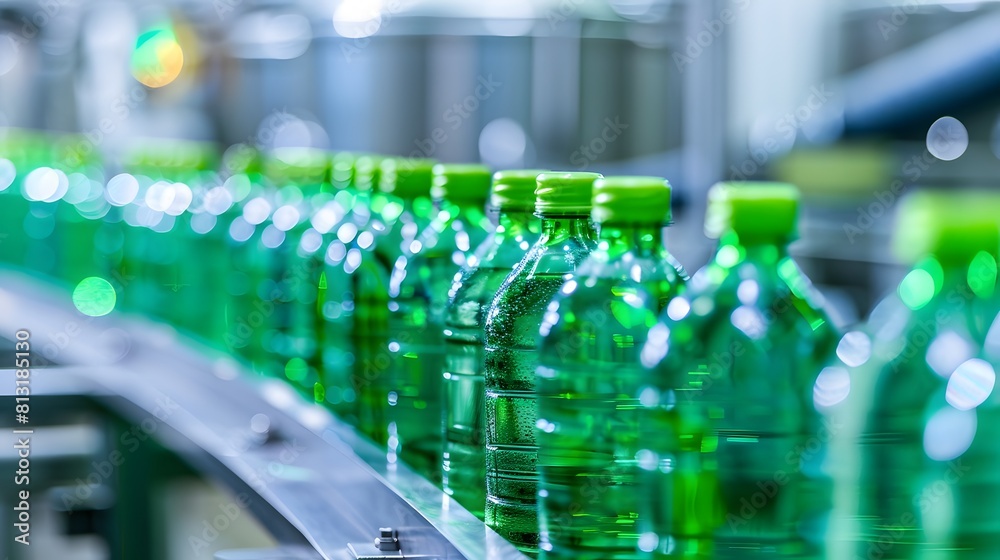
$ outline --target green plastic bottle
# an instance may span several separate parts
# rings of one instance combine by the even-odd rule
[[[538,542],[537,492],[538,471],[537,466],[535,370],[537,366],[539,329],[548,305],[554,295],[597,246],[595,229],[590,217],[593,182],[602,176],[596,173],[575,172],[571,173],[544,173],[538,176],[536,190],[536,213],[542,220],[542,232],[540,238],[502,284],[490,306],[485,326],[485,381],[487,497],[485,512],[486,523],[524,552],[535,553]]]
[[[900,283],[896,292],[877,306],[865,330],[847,334],[838,348],[838,360],[823,370],[815,386],[816,405],[831,414],[861,420],[856,433],[847,419],[832,424],[844,426],[842,439],[849,443],[837,463],[855,463],[848,453],[856,449],[860,471],[841,470],[837,478],[841,510],[835,520],[855,523],[840,527],[853,546],[844,557],[898,559],[944,558],[962,560],[1000,558],[1000,507],[995,499],[1000,490],[996,469],[1000,455],[1000,405],[994,388],[1000,356],[1000,327],[997,282],[1000,204],[994,195],[927,191],[908,196],[900,205],[894,242],[898,256],[913,266]]]
[[[821,299],[786,250],[796,230],[798,193],[792,185],[771,183],[718,184],[710,190],[705,232],[719,239],[719,247],[709,263],[693,276],[685,293],[671,301],[641,352],[642,363],[651,369],[638,399],[647,410],[640,417],[641,448],[635,456],[643,472],[640,549],[658,559],[675,556],[698,558],[822,558],[826,519],[830,508],[830,484],[820,467],[824,454],[824,432],[812,398],[813,386],[823,362],[832,354],[838,334],[821,308]]]
[[[384,347],[387,309],[387,281],[374,256],[375,233],[381,232],[372,228],[371,202],[374,188],[381,179],[380,157],[338,153],[333,158],[332,183],[337,192],[332,200],[313,216],[312,227],[322,235],[321,248],[316,252],[322,263],[318,294],[317,310],[321,320],[319,335],[322,354],[321,387],[314,396],[318,402],[323,401],[331,411],[348,424],[359,426],[361,416],[359,375],[362,365],[378,354],[378,349]]]
[[[663,245],[663,230],[670,220],[671,187],[664,179],[653,177],[608,177],[595,181],[593,218],[600,226],[600,244],[550,304],[541,327],[540,357],[537,372],[538,414],[540,547],[543,558],[629,560],[638,558],[639,469],[635,457],[642,446],[639,440],[639,414],[643,411],[637,397],[644,378],[639,354],[662,309],[681,291],[688,276]]]
[[[85,157],[76,153],[75,147],[85,140],[74,135],[65,135],[55,140],[54,153],[56,168],[66,176],[66,190],[58,189],[55,215],[58,261],[57,276],[72,286],[89,277],[109,278],[110,266],[108,251],[114,249],[114,241],[103,234],[107,233],[105,219],[111,209],[102,189],[105,181],[103,164],[95,150]]]
[[[206,212],[216,219],[206,218],[210,224],[200,228],[205,250],[227,255],[224,262],[225,268],[216,280],[222,289],[222,294],[210,309],[212,327],[208,338],[230,353],[249,357],[253,333],[258,332],[250,323],[259,326],[257,310],[252,307],[250,275],[245,267],[245,244],[252,235],[252,227],[243,216],[243,209],[247,203],[260,197],[266,189],[261,174],[261,155],[257,150],[244,144],[236,144],[225,151],[221,173],[222,185],[210,188],[205,194],[204,203]]]
[[[261,182],[251,188],[251,192],[237,208],[238,213],[229,224],[228,232],[232,263],[230,278],[231,299],[227,303],[227,347],[249,361],[257,373],[284,377],[284,372],[272,366],[269,355],[265,350],[265,337],[275,312],[273,300],[281,294],[271,280],[277,276],[280,265],[275,251],[266,244],[264,233],[276,206],[276,193],[271,183],[257,176],[256,180]]]
[[[389,306],[389,285],[394,268],[417,237],[418,233],[429,224],[435,211],[430,196],[433,179],[433,160],[387,158],[374,160],[378,170],[359,169],[363,181],[378,180],[370,205],[371,216],[365,229],[351,227],[339,240],[347,248],[342,259],[346,272],[351,275],[354,299],[354,331],[356,355],[353,381],[359,397],[359,428],[378,444],[387,446],[387,461],[399,460],[396,448],[397,427],[390,418],[390,408],[397,404],[399,395],[390,395],[397,387],[392,366],[395,346],[390,346]],[[439,420],[430,428],[439,429]]]
[[[334,155],[331,170],[331,184],[335,191],[331,200],[325,202],[312,215],[309,228],[302,234],[297,251],[300,258],[306,259],[313,276],[311,284],[315,289],[315,302],[310,309],[300,307],[303,317],[310,314],[316,322],[315,329],[319,379],[313,388],[314,401],[325,405],[342,420],[353,425],[357,425],[357,396],[351,381],[355,358],[352,338],[354,301],[351,284],[351,276],[346,270],[347,246],[338,238],[356,230],[356,206],[357,196],[354,184],[354,155],[342,152]]]
[[[445,344],[444,391],[444,431],[445,445],[442,458],[442,481],[444,491],[477,517],[483,518],[486,498],[484,444],[485,431],[484,392],[484,329],[486,314],[494,296],[504,280],[537,240],[540,232],[540,221],[533,215],[536,181],[541,170],[498,171],[494,173],[490,208],[497,212],[497,227],[469,259],[450,289],[444,329]]]
[[[134,145],[127,159],[126,169],[134,175],[140,188],[133,202],[123,208],[126,222],[139,226],[126,229],[123,249],[128,275],[132,279],[124,288],[125,303],[132,309],[182,327],[188,327],[199,319],[185,300],[205,287],[198,286],[183,262],[187,243],[193,235],[186,223],[190,215],[187,211],[195,196],[191,186],[200,171],[217,167],[215,145],[172,140],[141,140]]]
[[[353,168],[353,184],[357,200],[343,227],[348,229],[343,236],[348,242],[341,241],[340,236],[332,240],[327,250],[326,262],[330,275],[346,274],[349,284],[350,320],[351,346],[354,352],[352,367],[346,380],[335,372],[328,372],[327,401],[339,393],[341,400],[353,398],[354,402],[343,407],[353,418],[349,421],[372,439],[382,438],[377,430],[377,412],[382,405],[374,383],[381,371],[388,365],[386,343],[388,327],[388,269],[377,256],[375,240],[386,232],[387,224],[373,208],[377,206],[384,207],[385,201],[397,199],[380,191],[382,156],[367,155],[356,158]],[[361,234],[349,235],[353,226]]]
[[[188,324],[190,330],[206,342],[220,348],[223,344],[227,333],[226,310],[230,295],[229,291],[230,275],[233,271],[228,241],[228,230],[232,218],[231,211],[238,203],[238,198],[250,192],[248,184],[245,192],[239,193],[234,187],[235,181],[223,182],[216,172],[206,172],[198,182],[195,199],[189,214],[183,216],[186,223],[182,253],[198,257],[182,259],[180,276],[183,280],[180,287],[184,292],[184,305],[194,312],[188,314],[195,319]]]
[[[54,216],[51,208],[44,203],[35,201],[29,196],[25,181],[37,169],[52,163],[50,135],[31,130],[9,129],[0,139],[0,223],[5,224],[0,241],[0,261],[8,265],[46,272],[54,272],[57,259],[55,252],[50,245],[49,238],[54,228]]]
[[[323,264],[305,249],[322,244],[311,233],[311,219],[315,212],[334,198],[330,178],[331,156],[320,150],[300,148],[284,148],[271,153],[265,161],[265,174],[280,188],[275,210],[262,233],[264,244],[275,252],[276,265],[269,283],[273,296],[270,300],[274,307],[263,342],[272,362],[271,368],[283,373],[284,377],[310,398],[323,397],[320,373],[322,366],[318,337],[320,322],[317,306]]]
[[[437,209],[435,217],[402,252],[393,266],[389,284],[388,346],[390,361],[385,379],[388,404],[386,419],[390,453],[398,453],[404,461],[432,480],[440,478],[439,464],[442,442],[441,374],[444,364],[444,319],[449,289],[456,273],[494,228],[485,213],[485,204],[490,190],[491,174],[487,167],[479,165],[451,165],[439,164],[433,167],[433,185],[431,195]]]

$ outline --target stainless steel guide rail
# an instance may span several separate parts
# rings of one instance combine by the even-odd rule
[[[32,374],[33,407],[43,408],[45,396],[71,396],[98,402],[130,421],[158,420],[166,427],[152,436],[199,471],[234,492],[246,492],[252,497],[253,513],[284,547],[270,551],[233,551],[218,554],[218,558],[256,560],[287,558],[342,560],[357,558],[525,559],[522,554],[442,492],[404,465],[387,462],[385,453],[318,406],[305,402],[287,384],[254,376],[229,357],[186,340],[168,326],[117,314],[91,319],[75,311],[66,292],[41,284],[37,279],[0,268],[0,335],[12,341],[15,330],[30,330],[36,355],[62,365],[38,368]],[[13,383],[0,383],[0,399],[13,395]],[[3,363],[2,379],[14,379],[9,365]],[[397,538],[399,551],[392,551],[392,537]]]

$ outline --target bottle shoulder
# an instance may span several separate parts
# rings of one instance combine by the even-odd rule
[[[687,278],[686,273],[677,265],[664,259],[629,254],[610,260],[607,254],[599,251],[593,254],[580,268],[575,277],[564,284],[553,299],[541,329],[542,335],[552,337],[606,334],[610,336],[632,330],[644,331],[653,326],[657,317],[670,300],[683,292]]]
[[[791,322],[804,321],[816,329],[822,324],[832,325],[824,309],[824,298],[792,258],[786,257],[774,263],[767,263],[750,260],[744,260],[731,266],[724,266],[712,261],[696,272],[688,284],[687,298],[692,301],[699,299],[713,301],[712,313],[730,314],[738,309],[753,309],[768,317],[769,322]]]
[[[685,360],[690,357],[704,361],[705,356],[741,354],[765,356],[772,352],[774,359],[796,358],[811,363],[821,363],[831,355],[840,335],[821,306],[822,298],[793,262],[776,266],[747,260],[731,266],[723,266],[713,262],[700,269],[692,278],[686,290],[668,305],[657,327],[657,337],[652,336],[644,358],[651,365],[665,361]]]
[[[993,378],[992,370],[1000,361],[1000,319],[996,303],[990,299],[959,296],[949,298],[950,291],[933,298],[918,309],[913,309],[894,293],[883,299],[874,309],[868,322],[863,328],[847,334],[840,341],[836,358],[831,366],[848,370],[854,378],[862,371],[873,371],[877,381],[876,397],[878,401],[871,404],[876,409],[889,406],[926,406],[935,398],[943,396],[941,404],[955,400],[954,405],[963,406],[980,393],[976,388],[986,387],[982,382]],[[960,392],[950,391],[942,395],[940,389],[945,386],[951,388],[958,385],[968,383]]]

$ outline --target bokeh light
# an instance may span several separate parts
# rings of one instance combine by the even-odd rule
[[[209,213],[217,216],[222,214],[228,210],[233,204],[233,196],[227,188],[221,186],[212,188],[204,195],[203,202],[204,209]]]
[[[499,118],[488,123],[481,131],[478,143],[480,156],[483,162],[495,168],[508,168],[520,167],[524,165],[528,144],[527,134],[518,122],[508,118]]]
[[[85,315],[96,317],[106,315],[114,309],[117,298],[114,288],[107,280],[99,277],[88,277],[79,282],[72,294],[72,300],[76,308]]]
[[[0,158],[0,191],[6,190],[13,182],[16,177],[16,168],[10,160],[6,159]]]
[[[382,23],[382,10],[383,6],[381,0],[343,0],[336,8],[333,15],[334,30],[340,35],[347,38],[362,38],[371,36],[378,32]]]
[[[41,167],[31,171],[25,178],[23,186],[23,191],[26,198],[35,201],[56,202],[68,191],[69,184],[67,176],[61,171],[47,167]]]
[[[173,30],[168,27],[161,27],[152,29],[140,35],[136,42],[136,46],[132,54],[131,65],[131,71],[136,80],[148,87],[155,88],[166,86],[175,80],[180,74],[184,64],[184,54]]]
[[[135,177],[126,173],[114,176],[108,182],[105,194],[107,201],[116,206],[124,206],[134,201],[139,191],[139,183]]]
[[[173,216],[178,216],[188,209],[193,199],[193,193],[190,187],[183,183],[175,183],[170,186],[173,193],[172,199],[170,204],[165,210],[166,213]]]
[[[170,208],[174,200],[175,192],[171,184],[164,181],[158,181],[150,186],[146,192],[144,198],[146,206],[152,210],[159,212],[163,212]]]
[[[935,157],[944,161],[952,161],[963,155],[969,146],[969,137],[967,129],[959,120],[947,115],[935,121],[928,130],[926,142],[928,151]]]

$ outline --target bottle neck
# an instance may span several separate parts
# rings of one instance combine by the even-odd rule
[[[642,256],[653,256],[662,252],[664,248],[662,232],[664,224],[608,224],[601,224],[599,239],[599,250],[607,253],[612,260],[626,253],[632,252]]]
[[[485,200],[481,201],[464,201],[456,202],[445,199],[434,199],[433,206],[438,213],[446,213],[453,218],[461,216],[463,220],[469,223],[478,223],[486,218],[485,209]]]
[[[733,232],[726,232],[719,240],[717,255],[724,255],[738,253],[741,258],[737,260],[750,260],[765,263],[775,263],[788,256],[788,249],[789,239],[771,236],[740,236]]]
[[[499,211],[497,220],[498,224],[495,231],[498,239],[498,243],[502,243],[506,239],[523,239],[529,236],[537,235],[538,229],[538,220],[533,214],[531,208],[505,208],[501,207]]]
[[[597,235],[593,224],[588,214],[575,214],[571,215],[541,215],[541,231],[542,239],[546,241],[554,239],[562,239],[568,237],[584,237],[596,239]]]
[[[929,259],[916,267],[929,272],[932,278],[940,279],[941,287],[936,291],[940,294],[965,294],[971,297],[989,298],[994,294],[997,286],[997,265],[995,257],[985,252],[962,259]]]

